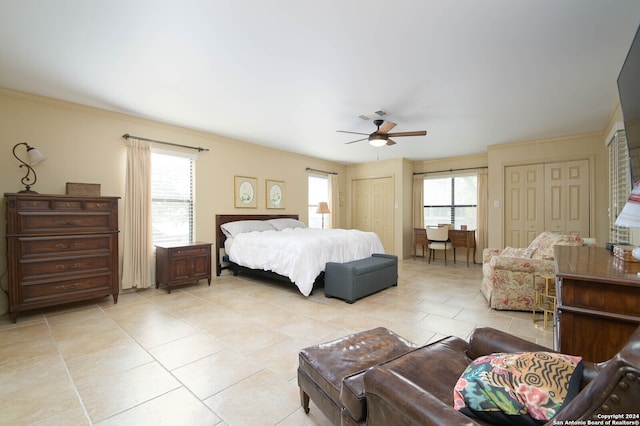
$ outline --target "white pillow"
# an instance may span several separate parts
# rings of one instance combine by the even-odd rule
[[[298,220],[290,218],[280,218],[276,219],[270,219],[266,221],[273,225],[276,230],[280,231],[287,228],[306,228],[306,225],[302,222]]]
[[[226,237],[234,237],[239,234],[251,232],[255,231],[259,231],[276,230],[274,226],[266,221],[256,220],[246,220],[242,221],[229,222],[219,226]]]

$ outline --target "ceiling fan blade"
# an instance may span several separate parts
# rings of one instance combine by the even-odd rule
[[[392,133],[388,134],[388,136],[393,137],[415,136],[425,136],[427,133],[427,131],[411,131],[407,132],[400,132]]]
[[[390,139],[388,139],[386,144],[387,146],[391,146],[396,144],[396,142]]]
[[[354,132],[350,131],[337,130],[336,132],[343,133],[353,134],[364,135],[369,135],[369,133]]]
[[[378,129],[378,133],[382,134],[386,134],[396,126],[398,124],[388,121],[386,121],[381,125],[379,131]]]
[[[364,138],[362,139],[356,140],[344,143],[346,144],[350,144],[366,140],[369,138]]]

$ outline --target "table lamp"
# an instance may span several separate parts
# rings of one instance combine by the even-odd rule
[[[316,212],[316,214],[321,214],[322,216],[322,229],[324,229],[324,214],[326,214],[330,213],[329,207],[327,202],[319,202]]]
[[[38,149],[37,149],[28,145],[26,142],[16,144],[13,148],[13,156],[21,163],[20,168],[25,167],[27,171],[26,175],[21,180],[22,184],[25,185],[25,190],[19,191],[19,193],[28,193],[37,194],[37,192],[30,190],[31,186],[35,184],[37,179],[35,171],[31,166],[35,165],[47,159]],[[19,158],[15,150],[21,145],[25,146],[28,159],[26,162]]]

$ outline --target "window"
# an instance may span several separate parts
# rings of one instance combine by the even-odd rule
[[[451,224],[453,228],[458,228],[462,225],[466,225],[471,229],[477,228],[477,178],[475,174],[458,176],[425,178],[424,183],[424,220],[425,226],[435,226],[439,224]]]
[[[622,244],[630,244],[630,239],[629,228],[615,225],[615,221],[625,205],[631,188],[630,182],[631,182],[629,155],[625,132],[621,130],[615,133],[609,144],[609,162],[610,184],[609,217],[610,230],[609,241]]]
[[[308,227],[322,229],[323,215],[315,213],[319,202],[328,201],[329,189],[329,180],[327,176],[321,176],[311,175],[308,179],[308,216],[309,220]],[[327,224],[325,216],[325,224]]]
[[[195,156],[181,153],[158,150],[153,150],[151,160],[152,200],[152,213],[153,243],[174,244],[192,243],[194,232],[193,226],[194,206],[194,199],[193,180]]]

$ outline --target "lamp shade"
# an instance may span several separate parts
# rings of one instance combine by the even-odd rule
[[[326,214],[330,213],[329,207],[327,202],[319,202],[316,212],[316,214]]]
[[[616,220],[615,225],[618,226],[640,228],[640,182],[637,182],[633,188],[625,205]]]
[[[27,153],[29,160],[30,165],[35,165],[41,162],[46,160],[46,158],[38,149],[28,146],[27,149]]]

